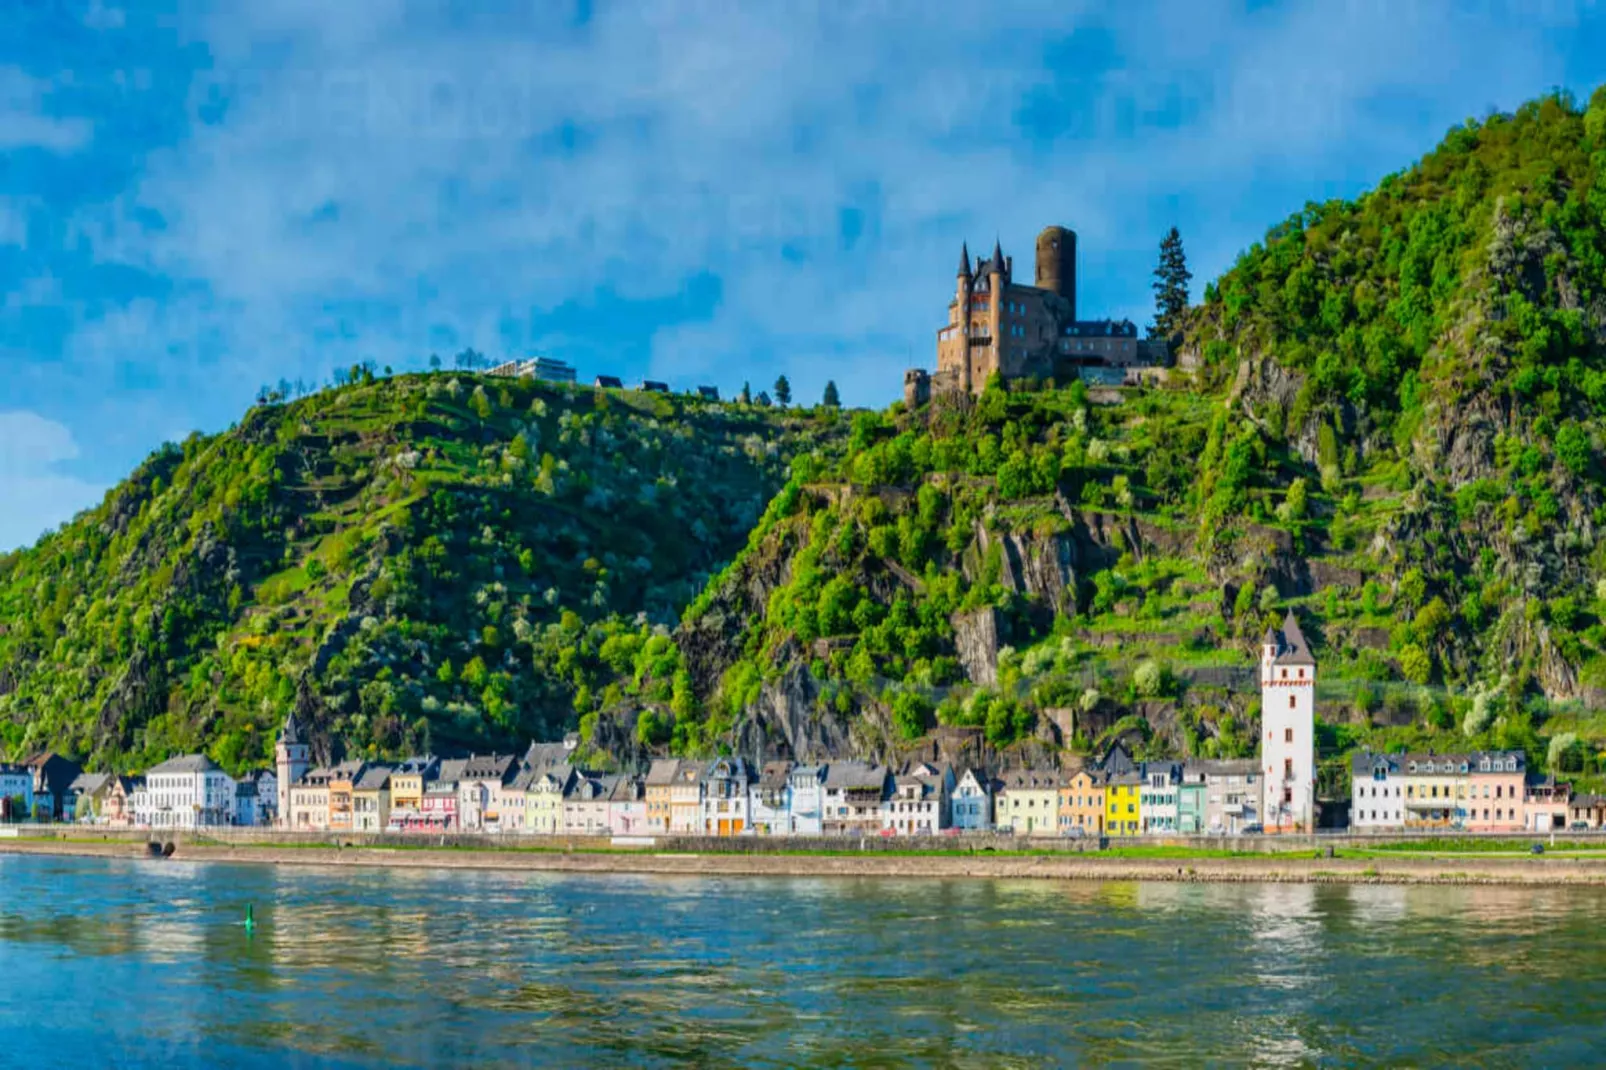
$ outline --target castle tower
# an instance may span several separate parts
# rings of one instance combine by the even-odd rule
[[[1070,304],[1070,321],[1076,319],[1076,236],[1074,231],[1060,226],[1049,226],[1039,234],[1036,241],[1036,268],[1035,283],[1037,287],[1057,294]]]
[[[958,338],[957,343],[960,356],[960,385],[968,393],[971,388],[970,321],[973,278],[970,258],[968,252],[968,243],[963,243],[956,288]]]
[[[992,373],[1004,371],[1003,308],[1009,280],[1007,267],[999,241],[995,238],[995,246],[988,270],[988,294],[987,317],[989,344],[982,363],[978,367],[980,374],[972,392],[978,393],[985,388],[987,382]]]
[[[1280,631],[1268,628],[1263,641],[1261,665],[1262,709],[1261,767],[1264,771],[1262,822],[1266,831],[1312,831],[1315,824],[1314,693],[1316,664],[1295,617],[1290,610]]]
[[[310,748],[302,738],[299,726],[292,711],[287,716],[275,748],[278,803],[277,821],[280,828],[289,828],[291,786],[305,775],[309,767]]]

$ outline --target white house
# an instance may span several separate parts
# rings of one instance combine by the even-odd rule
[[[819,836],[823,834],[823,818],[825,767],[797,765],[791,768],[788,776],[789,806],[789,832],[794,835],[809,836]]]
[[[886,767],[860,761],[831,762],[827,767],[824,781],[823,818],[824,832],[828,835],[878,835],[881,827],[883,804],[890,772]]]
[[[235,823],[244,827],[271,826],[276,824],[278,800],[279,796],[277,778],[272,771],[260,770],[236,782],[235,797]]]
[[[190,828],[228,826],[234,822],[236,813],[235,782],[205,755],[195,754],[172,759],[149,770],[146,779],[147,819],[139,822],[156,828]]]
[[[1263,640],[1261,667],[1262,705],[1261,767],[1264,771],[1262,819],[1266,831],[1313,830],[1315,812],[1314,705],[1316,662],[1294,616],[1290,610],[1280,631],[1268,629]]]
[[[1179,792],[1182,779],[1182,767],[1180,763],[1168,761],[1143,762],[1140,798],[1140,811],[1143,833],[1175,834],[1178,830]]]
[[[615,836],[639,836],[647,833],[647,814],[644,783],[640,778],[626,776],[615,777],[608,799],[608,829]]]
[[[949,826],[950,795],[953,784],[952,770],[923,763],[918,763],[894,778],[892,793],[883,805],[883,828],[895,835],[934,835]]]
[[[1364,750],[1352,756],[1352,796],[1350,814],[1350,826],[1357,831],[1371,831],[1403,828],[1405,823],[1405,783],[1398,755],[1380,754]]]
[[[702,833],[709,835],[739,835],[751,829],[751,818],[749,810],[751,786],[755,780],[750,764],[743,757],[720,758],[710,766],[706,774],[702,799]]]
[[[959,779],[951,800],[951,819],[953,827],[967,831],[986,831],[992,828],[993,803],[990,778],[974,769],[969,769]]]
[[[753,831],[760,835],[783,835],[790,832],[791,819],[789,798],[792,763],[787,761],[772,761],[764,764],[757,779],[751,785],[748,811]]]
[[[466,832],[494,831],[500,826],[500,814],[496,807],[502,798],[501,786],[516,773],[517,759],[513,756],[490,755],[486,756],[472,756],[464,762],[457,781],[457,797],[456,811],[458,828]]]

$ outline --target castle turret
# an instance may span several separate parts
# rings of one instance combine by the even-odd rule
[[[1261,663],[1262,713],[1261,764],[1265,770],[1262,818],[1266,831],[1312,831],[1315,820],[1314,704],[1316,664],[1308,643],[1290,610],[1280,631],[1269,628],[1264,638]]]
[[[1070,321],[1076,319],[1076,234],[1069,229],[1059,226],[1049,226],[1041,232],[1036,241],[1036,271],[1035,286],[1054,293],[1070,303]]]
[[[1008,269],[999,241],[995,238],[995,246],[989,268],[989,299],[987,314],[989,345],[979,366],[979,382],[974,383],[974,393],[984,389],[989,378],[995,372],[1002,372],[1005,366],[1003,337],[1005,329],[1003,318],[1006,291],[1009,284]]]
[[[277,821],[280,827],[290,828],[290,788],[305,775],[310,766],[310,748],[304,740],[299,726],[292,711],[287,716],[276,744],[276,768],[278,803]]]

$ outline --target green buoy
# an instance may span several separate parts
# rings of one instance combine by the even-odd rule
[[[248,932],[253,931],[255,927],[254,914],[254,908],[253,904],[247,904],[246,916],[244,924]]]

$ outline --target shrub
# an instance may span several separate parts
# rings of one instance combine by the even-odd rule
[[[1169,683],[1168,674],[1163,667],[1153,660],[1146,660],[1138,665],[1133,676],[1134,688],[1140,696],[1147,698],[1159,697],[1167,692]]]

